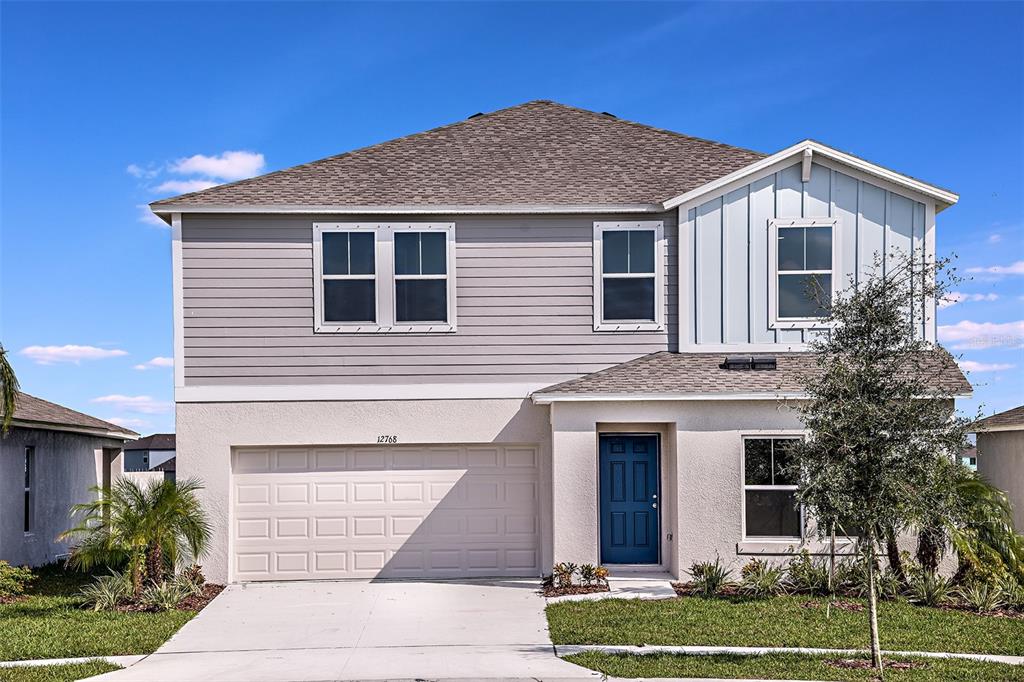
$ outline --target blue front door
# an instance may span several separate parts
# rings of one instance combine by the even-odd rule
[[[658,468],[659,462],[658,437],[654,435],[600,435],[600,512],[601,562],[609,564],[639,564],[659,562]]]

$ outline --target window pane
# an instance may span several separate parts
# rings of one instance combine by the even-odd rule
[[[349,232],[330,232],[322,234],[323,268],[323,274],[342,275],[349,275],[348,266],[348,242]]]
[[[778,228],[778,246],[777,253],[779,270],[804,270],[804,228]]]
[[[745,439],[744,444],[744,484],[749,485],[771,485],[771,439]]]
[[[629,231],[603,231],[602,236],[603,273],[628,273],[629,243]]]
[[[413,232],[396,232],[394,236],[395,260],[395,272],[400,275],[405,274],[411,275],[420,274],[420,234]]]
[[[447,280],[434,279],[432,280],[397,280],[396,285],[396,322],[447,322]]]
[[[805,254],[806,265],[805,270],[830,270],[832,266],[832,227],[812,227],[805,230],[806,241]]]
[[[324,280],[324,322],[376,322],[375,301],[375,282],[371,280]]]
[[[655,256],[654,241],[654,231],[629,231],[629,273],[654,273]]]
[[[374,234],[367,232],[350,233],[349,238],[350,262],[350,274],[374,274],[375,270],[374,241]]]
[[[810,275],[799,275],[779,274],[778,279],[778,317],[783,318],[812,318],[826,315],[830,304],[831,288],[831,275],[814,274]]]
[[[751,537],[787,537],[800,538],[800,512],[795,504],[795,496],[793,491],[749,490],[745,492],[745,506],[746,536]]]
[[[422,274],[429,275],[446,274],[446,252],[447,240],[445,232],[420,233],[421,245]]]
[[[630,278],[626,279],[612,278],[603,278],[603,316],[605,320],[640,320],[653,321],[655,309],[654,292],[654,277],[649,278]]]
[[[796,439],[773,439],[773,485],[796,485],[796,481],[786,472],[786,468],[792,463],[791,453],[793,446],[799,441]]]

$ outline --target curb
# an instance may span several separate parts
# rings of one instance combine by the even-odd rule
[[[124,656],[97,656],[66,658],[42,659],[34,659],[14,661],[0,661],[0,668],[31,667],[40,666],[81,664],[96,661],[102,661],[125,668],[134,665],[149,655],[126,655]]]

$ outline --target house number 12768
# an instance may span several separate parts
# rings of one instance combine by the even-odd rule
[[[377,439],[377,443],[382,444],[397,444],[397,435],[378,435]]]

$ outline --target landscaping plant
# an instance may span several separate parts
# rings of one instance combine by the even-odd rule
[[[561,589],[566,589],[573,586],[573,577],[579,568],[576,564],[569,562],[562,562],[557,564],[553,568],[553,575],[556,586]]]
[[[582,564],[579,569],[580,578],[583,585],[588,586],[593,585],[596,579],[596,566],[589,564]]]
[[[937,574],[926,571],[922,571],[910,580],[907,590],[908,599],[913,602],[927,606],[934,607],[942,606],[948,602],[953,592],[953,588],[949,580]]]
[[[144,589],[141,599],[143,604],[159,611],[168,611],[176,608],[179,603],[187,596],[189,596],[187,588],[182,586],[178,581],[166,580],[151,585]]]
[[[35,576],[28,567],[20,567],[12,566],[6,561],[0,559],[0,598],[16,597],[22,595],[30,584],[35,580]]]
[[[810,343],[818,367],[800,379],[808,399],[795,404],[808,435],[793,451],[789,474],[798,481],[797,500],[815,521],[821,539],[842,523],[860,530],[857,547],[867,565],[868,626],[872,659],[878,675],[883,674],[878,629],[876,555],[887,538],[879,536],[879,528],[905,527],[921,521],[928,513],[930,488],[939,484],[935,471],[941,461],[954,461],[966,444],[970,421],[952,415],[952,403],[941,388],[943,375],[954,365],[951,356],[923,340],[925,301],[942,299],[948,284],[940,277],[947,263],[926,262],[919,253],[885,269],[877,257],[873,275],[832,297],[811,278],[830,333],[816,336]]]
[[[1004,605],[1002,590],[997,584],[986,582],[974,581],[966,585],[962,586],[956,590],[956,595],[973,609],[980,613],[995,611]]]
[[[786,567],[787,582],[791,591],[802,593],[821,595],[829,593],[830,587],[829,567],[826,561],[816,561],[805,548],[796,556],[789,561]]]
[[[772,565],[765,561],[757,559],[753,559],[741,568],[740,591],[751,596],[762,598],[785,594],[785,571],[782,566]]]
[[[731,570],[725,568],[722,563],[720,557],[716,557],[715,562],[697,562],[692,565],[688,572],[691,577],[694,588],[701,596],[710,597],[716,595],[725,585],[729,584],[731,576]]]
[[[14,371],[7,357],[7,350],[0,343],[0,412],[0,435],[6,435],[14,416],[19,390],[19,384]]]
[[[113,610],[121,603],[127,600],[132,594],[132,586],[130,578],[123,574],[112,571],[107,575],[97,576],[93,582],[82,587],[79,594],[94,611],[108,611]]]

